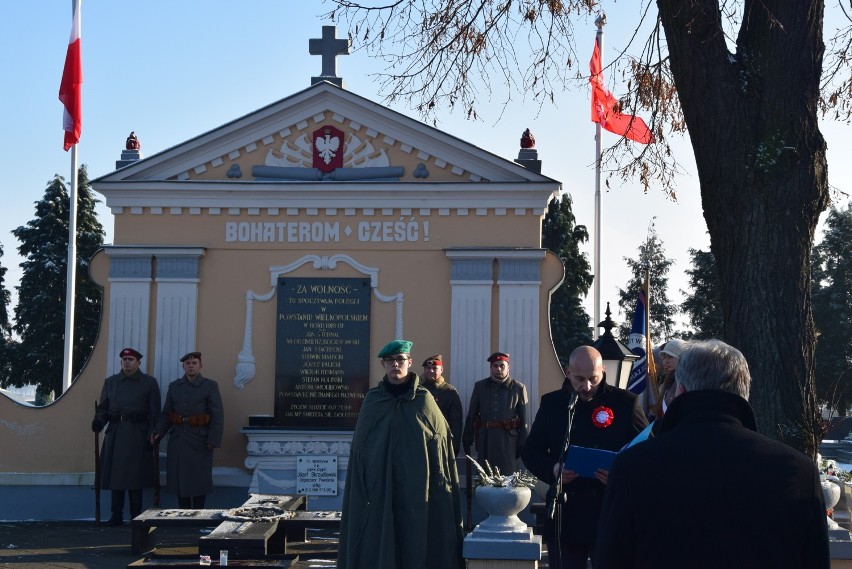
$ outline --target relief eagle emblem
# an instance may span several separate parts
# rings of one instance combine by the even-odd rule
[[[342,131],[331,126],[325,126],[313,132],[313,166],[324,172],[330,172],[343,166],[343,162],[342,141],[345,135]]]

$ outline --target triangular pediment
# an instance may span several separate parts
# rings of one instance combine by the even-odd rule
[[[434,128],[329,83],[323,82],[154,155],[140,160],[95,180],[95,186],[107,187],[122,182],[193,181],[198,180],[243,182],[278,180],[295,182],[365,180],[383,180],[407,183],[428,182],[472,183],[481,182],[516,183],[554,183],[553,180]],[[313,157],[314,133],[326,125],[343,134],[343,140],[328,146],[343,154],[342,172],[317,173]]]

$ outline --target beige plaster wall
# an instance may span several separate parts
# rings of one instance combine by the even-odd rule
[[[52,404],[43,408],[34,408],[18,404],[4,396],[0,396],[0,472],[23,473],[45,473],[66,472],[71,473],[92,472],[94,468],[94,435],[90,428],[95,402],[99,397],[104,377],[106,356],[105,327],[108,320],[105,312],[101,319],[101,332],[94,350],[85,367],[66,392]],[[107,260],[104,254],[98,254],[92,262],[92,271],[98,282],[106,282]],[[62,361],[55,363],[61,373]]]
[[[262,250],[296,250],[307,252],[389,250],[395,251],[434,250],[463,247],[540,247],[540,219],[528,211],[522,216],[509,209],[504,215],[495,215],[493,208],[481,215],[470,209],[468,215],[461,215],[454,209],[447,215],[440,215],[437,209],[430,209],[430,215],[421,215],[418,209],[404,213],[398,209],[385,213],[376,209],[373,215],[364,215],[362,209],[350,217],[341,209],[331,216],[323,209],[316,215],[306,215],[303,208],[295,215],[288,215],[286,210],[280,210],[278,215],[271,215],[263,208],[258,215],[248,215],[243,208],[238,215],[231,215],[225,209],[213,214],[210,208],[204,208],[196,215],[184,207],[178,215],[166,211],[153,215],[150,208],[144,208],[140,215],[127,211],[116,217],[115,244],[120,245],[196,245],[205,247],[253,251]],[[337,228],[337,240],[315,240],[312,235],[303,236],[304,223],[312,230],[315,224]],[[258,241],[239,241],[240,228],[269,229],[273,235],[261,235]],[[291,223],[295,228],[295,239],[290,237]],[[344,232],[347,226],[353,231],[348,237]],[[363,230],[366,240],[359,238]],[[375,241],[387,237],[390,241]],[[274,239],[265,242],[265,236]],[[323,238],[330,232],[323,231]]]
[[[246,292],[266,293],[271,289],[270,266],[289,264],[309,254],[328,255],[343,252],[365,266],[380,267],[378,292],[388,295],[404,292],[404,337],[414,342],[415,372],[422,358],[440,352],[449,360],[450,263],[443,248],[511,245],[537,248],[539,243],[530,236],[541,232],[538,216],[509,213],[505,216],[449,215],[414,216],[421,225],[421,240],[383,243],[342,240],[338,242],[284,243],[254,243],[226,242],[225,223],[290,222],[288,215],[210,215],[207,211],[192,216],[185,208],[180,215],[125,214],[116,217],[116,245],[193,245],[207,248],[200,262],[200,276],[197,348],[204,353],[204,374],[219,381],[226,409],[226,424],[222,450],[216,452],[215,466],[244,468],[246,438],[239,432],[251,415],[272,414],[274,405],[275,325],[276,299],[254,305],[253,348],[257,363],[257,375],[242,391],[232,384],[238,354],[243,344]],[[94,435],[90,429],[94,401],[98,398],[110,356],[106,354],[108,309],[107,302],[101,320],[101,336],[87,365],[68,391],[53,404],[40,410],[19,405],[0,396],[0,472],[92,472],[94,460]],[[541,332],[539,394],[559,388],[563,377],[551,344],[547,313],[549,291],[561,281],[563,268],[557,256],[549,253],[541,264],[542,292],[540,307]],[[394,336],[396,311],[394,305],[372,300],[371,355]],[[399,220],[399,210],[388,216],[303,215],[291,220],[351,224]],[[294,277],[360,277],[364,276],[346,263],[339,263],[336,269],[317,271],[309,263],[288,275]],[[96,281],[104,286],[105,299],[109,299],[108,260],[103,252],[93,260],[92,271]],[[152,287],[149,346],[144,362],[153,370],[154,352],[155,292]],[[370,369],[371,385],[375,385],[383,372],[374,357]],[[429,242],[422,239],[422,220],[430,221]],[[448,360],[446,372],[451,381],[455,378]],[[481,377],[488,375],[484,353]]]

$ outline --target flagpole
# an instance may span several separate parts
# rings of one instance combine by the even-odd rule
[[[71,146],[71,180],[69,196],[69,234],[67,264],[66,302],[64,356],[63,375],[63,392],[67,391],[72,382],[73,342],[75,301],[76,266],[76,256],[77,195],[78,191],[77,144]]]
[[[646,301],[645,319],[646,341],[645,352],[646,350],[647,372],[648,384],[654,397],[655,403],[659,398],[659,387],[656,378],[656,366],[654,360],[652,345],[651,326],[651,310],[650,277],[651,263],[650,259],[646,259],[644,263],[645,275],[644,289]]]
[[[65,329],[62,386],[63,393],[69,389],[72,382],[72,367],[73,361],[76,264],[77,253],[76,240],[77,217],[78,173],[77,147],[81,130],[81,85],[83,80],[80,43],[81,29],[81,0],[72,0],[72,25],[59,92],[59,98],[65,108],[63,118],[64,150],[71,150],[71,172],[69,196],[69,233],[66,276]]]
[[[596,130],[595,139],[596,143],[595,196],[595,222],[594,237],[595,241],[594,252],[594,315],[593,340],[598,339],[598,325],[601,321],[600,313],[601,263],[601,171],[602,149],[601,122],[596,122]],[[596,38],[601,54],[603,53],[603,26],[605,22],[605,15],[601,14],[596,18],[595,23],[598,28]]]

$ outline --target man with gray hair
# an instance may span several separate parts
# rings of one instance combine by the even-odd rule
[[[758,433],[753,411],[747,400],[751,380],[747,362],[740,351],[718,340],[691,343],[679,359],[677,395],[661,422],[657,436],[620,452],[610,472],[599,524],[595,569],[619,568],[720,567],[826,568],[830,566],[826,514],[818,472],[813,462],[801,452]]]

